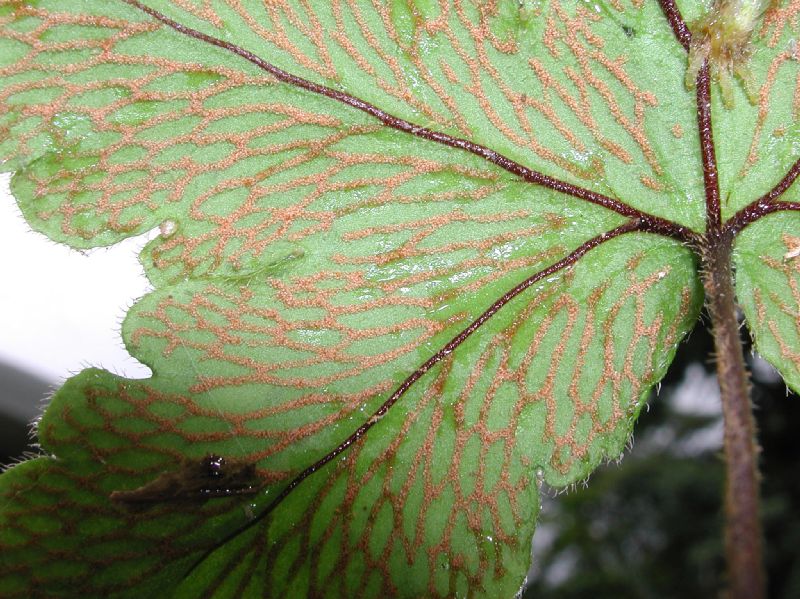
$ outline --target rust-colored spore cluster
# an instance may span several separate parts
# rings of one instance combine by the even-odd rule
[[[719,84],[725,106],[729,108],[733,106],[733,81],[735,76],[739,78],[751,103],[757,104],[758,91],[749,68],[749,62],[752,50],[751,40],[753,31],[769,4],[768,0],[717,0],[710,11],[691,25],[692,37],[685,80],[687,88],[692,89],[695,85],[698,74],[707,60],[711,78]]]

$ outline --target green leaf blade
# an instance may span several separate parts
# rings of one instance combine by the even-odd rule
[[[649,386],[660,378],[678,340],[697,315],[699,290],[682,287],[695,266],[690,258],[677,271],[652,270],[667,251],[687,255],[682,249],[657,243],[644,256],[637,251],[640,244],[620,240],[616,247],[591,258],[584,268],[599,270],[596,280],[607,281],[627,266],[625,257],[648,275],[638,300],[622,298],[607,304],[600,298],[586,322],[580,308],[568,318],[575,325],[561,328],[558,315],[584,294],[614,293],[602,283],[563,286],[517,302],[519,308],[487,325],[495,335],[467,341],[454,358],[428,375],[428,384],[413,389],[376,425],[374,431],[333,462],[309,477],[267,517],[262,534],[246,554],[231,554],[225,566],[201,569],[187,584],[223,586],[236,563],[249,563],[252,577],[267,575],[257,593],[278,597],[295,588],[333,596],[448,596],[469,590],[482,596],[509,596],[519,588],[530,551],[526,539],[538,507],[537,486],[543,480],[558,486],[583,478],[600,461],[619,454],[629,438],[631,425]],[[608,330],[606,355],[589,346],[577,370],[557,360],[543,381],[533,376],[539,362],[548,362],[558,348],[580,340],[593,325]],[[629,383],[636,385],[633,403],[617,405],[608,388]],[[657,298],[676,289],[683,290],[685,305],[671,306],[677,321]],[[653,342],[653,361],[640,362],[634,358],[644,343]],[[609,333],[614,328],[625,329],[630,337],[617,348]],[[572,384],[592,398],[584,400],[568,391]],[[466,461],[477,453],[480,467],[476,473]],[[530,339],[531,331],[546,329],[545,339]],[[582,426],[581,409],[594,422],[587,428]],[[469,364],[473,372],[467,377],[458,376],[459,370]],[[533,342],[527,354],[512,347]],[[649,325],[653,339],[638,338]],[[598,265],[608,262],[610,253],[616,265],[598,269]],[[224,546],[217,551],[220,559],[229,554]],[[653,310],[665,315],[653,319]]]
[[[243,561],[252,562],[250,569],[267,572],[266,588],[280,589],[279,580],[313,587],[317,584],[305,568],[329,572],[327,581],[344,567],[358,569],[359,559],[343,564],[316,563],[319,555],[342,556],[341,551],[318,551],[315,544],[299,543],[311,553],[290,559],[283,554],[292,547],[285,535],[308,535],[321,526],[342,526],[342,496],[351,497],[353,514],[343,520],[351,530],[343,538],[356,547],[348,549],[368,564],[400,552],[390,562],[394,564],[382,579],[378,594],[401,587],[401,580],[419,559],[396,547],[386,556],[386,536],[397,538],[398,530],[388,534],[386,516],[378,532],[384,540],[361,537],[360,508],[371,503],[373,485],[384,485],[378,496],[397,494],[392,503],[404,521],[401,529],[411,540],[421,534],[426,540],[421,546],[430,548],[428,567],[443,555],[457,563],[445,592],[441,581],[420,579],[426,593],[448,593],[455,587],[483,588],[487,596],[499,589],[514,589],[520,585],[520,571],[511,565],[528,562],[528,543],[537,504],[534,473],[540,468],[546,481],[557,486],[582,478],[605,456],[616,456],[626,444],[639,403],[617,406],[600,379],[607,376],[624,385],[626,367],[636,369],[629,382],[644,381],[644,386],[631,390],[635,397],[643,397],[647,386],[659,379],[679,339],[696,316],[698,293],[685,289],[687,304],[672,307],[683,324],[676,330],[673,320],[657,318],[657,338],[653,340],[661,348],[650,363],[640,363],[632,357],[639,348],[635,340],[602,367],[596,361],[603,353],[589,349],[580,373],[569,376],[569,364],[555,370],[543,380],[535,378],[525,384],[527,391],[521,396],[513,384],[491,384],[491,380],[502,380],[525,364],[525,358],[513,360],[511,346],[530,343],[532,330],[542,330],[542,320],[552,319],[553,306],[566,302],[573,306],[599,288],[585,283],[572,290],[569,280],[585,281],[587,277],[578,275],[544,286],[542,298],[521,302],[522,315],[513,309],[492,324],[494,334],[467,344],[450,364],[435,373],[383,419],[365,443],[310,478],[271,515],[267,527],[258,526],[254,552],[263,543],[272,548],[265,553],[280,564],[287,560],[299,569],[292,575],[258,556]],[[103,393],[98,383],[107,377],[100,372],[81,375],[89,386],[68,397],[70,384],[58,397],[41,426],[42,443],[70,464],[70,471],[86,469],[100,486],[87,498],[89,509],[96,514],[112,490],[131,487],[123,475],[145,482],[168,465],[175,455],[197,454],[199,448],[249,460],[270,448],[263,438],[241,434],[231,437],[226,430],[218,442],[205,425],[200,437],[193,433],[191,423],[181,426],[182,417],[161,420],[146,411],[156,398],[166,401],[170,397],[157,391],[160,379],[173,393],[181,377],[160,378],[156,367],[156,379],[146,385],[109,381]],[[168,551],[160,550],[159,566],[170,565],[158,575],[149,571],[144,578],[170,579],[185,569],[204,547],[209,547],[248,520],[240,502],[232,501],[224,512],[219,504],[198,512],[170,505],[158,507],[166,521],[188,521],[188,525],[177,530],[152,514],[120,516],[120,508],[103,508],[108,518],[140,521],[146,532],[131,564],[137,564],[153,551],[153,535],[169,530],[172,541]],[[600,290],[622,269],[645,258],[642,268],[651,284],[673,292],[672,284],[684,285],[694,266],[690,259],[680,272],[653,270],[668,248],[658,244],[643,257],[637,243],[626,243],[627,248],[614,248],[582,267],[594,271],[599,264],[615,263],[610,272],[599,268]],[[596,433],[583,429],[574,405],[559,403],[548,408],[549,402],[568,397],[578,401],[567,389],[573,382],[595,388]],[[464,510],[463,515],[449,524],[455,548],[432,551],[444,524],[421,523],[414,511],[436,499],[440,508],[428,510],[434,520]],[[622,311],[629,311],[618,328],[641,333],[643,325],[653,326],[652,314],[659,311],[659,300],[650,305],[645,293],[638,317],[627,299]],[[237,417],[233,404],[199,400],[201,396],[195,395],[197,406],[188,405],[190,413],[210,415],[234,425]],[[527,360],[547,362],[565,341],[557,322],[552,323],[540,346]],[[502,539],[503,563],[484,557],[476,561],[471,551],[488,537]],[[475,484],[463,487],[459,480],[473,469],[461,460],[478,450],[482,467]],[[241,558],[226,545],[218,550],[226,556],[225,567],[211,567],[219,584],[228,585],[228,572],[235,571],[228,560]],[[405,509],[400,509],[418,485],[403,489],[412,477],[437,494],[420,504],[409,499]],[[373,583],[365,582],[364,575],[352,574],[341,593],[366,593]],[[85,534],[71,536],[74,553],[87,555],[97,551]],[[335,438],[310,444],[306,460],[293,463],[302,465],[313,459],[315,444],[317,458],[334,445]],[[252,512],[257,513],[284,484],[270,484],[254,502]],[[586,334],[589,322],[582,326],[566,327],[566,337],[574,344]],[[473,512],[487,503],[487,493],[494,492],[492,518],[483,514],[476,523]],[[458,376],[472,362],[490,370],[468,377]],[[282,467],[279,454],[260,460],[259,466]],[[201,519],[214,513],[228,522],[215,526]],[[400,466],[416,459],[419,470],[408,474]],[[82,438],[94,438],[91,455],[81,448]],[[470,436],[484,437],[476,449],[468,450]],[[342,478],[348,484],[331,498],[330,494]],[[127,446],[133,438],[140,449],[132,453]],[[122,421],[110,419],[111,414],[130,414]],[[286,481],[292,472],[267,477]],[[600,301],[594,309],[603,314],[608,306]],[[548,410],[555,415],[555,422],[546,426]],[[208,569],[201,566],[196,575],[207,578]],[[4,551],[5,559],[13,559],[17,552]],[[137,584],[137,576],[129,575],[128,584]],[[50,581],[57,589],[62,582],[56,577]],[[71,483],[85,485],[85,478],[79,477]],[[326,503],[328,516],[317,515]],[[403,432],[390,435],[379,427]],[[109,468],[120,473],[112,477],[105,473]],[[410,587],[409,597],[423,589]],[[125,546],[125,555],[131,555],[132,545]],[[492,399],[491,407],[486,405],[486,392]],[[443,473],[438,465],[453,465]],[[476,578],[479,572],[486,572],[487,579]],[[640,325],[630,326],[640,318],[646,318]],[[48,572],[47,559],[40,569]],[[498,367],[508,374],[498,377]],[[556,385],[542,397],[543,389]],[[162,447],[169,447],[170,454],[164,455]],[[96,458],[107,465],[99,468]],[[527,366],[532,372],[538,369],[532,364]],[[306,504],[316,496],[315,505]],[[230,405],[223,413],[219,406]],[[578,447],[575,455],[568,447]],[[686,252],[677,247],[671,251]],[[168,432],[174,439],[164,438]]]
[[[93,369],[73,378],[58,393],[39,427],[43,448],[58,459],[40,458],[4,474],[4,523],[29,513],[32,519],[0,553],[3,572],[24,572],[27,589],[56,594],[68,586],[88,595],[257,595],[398,596],[507,595],[517,591],[527,567],[541,481],[561,487],[585,478],[603,460],[620,456],[648,390],[657,382],[698,313],[701,298],[692,254],[678,243],[648,234],[627,235],[605,244],[514,298],[446,358],[438,362],[352,447],[308,477],[302,473],[352,436],[408,377],[511,288],[625,222],[619,214],[519,179],[488,160],[381,125],[362,111],[280,82],[232,53],[178,33],[121,2],[38,0],[0,12],[3,45],[17,59],[0,69],[0,104],[10,116],[2,125],[4,168],[17,170],[12,187],[33,227],[76,247],[102,246],[160,225],[162,235],[150,243],[141,258],[156,289],[131,310],[124,324],[125,343],[155,374],[147,381],[127,381]],[[485,145],[527,165],[700,230],[703,212],[696,177],[685,177],[684,163],[697,156],[692,98],[674,72],[665,84],[641,56],[652,47],[664,65],[678,65],[682,56],[655,4],[594,14],[581,4],[552,2],[533,18],[512,3],[497,9],[448,3],[442,13],[425,5],[322,2],[266,5],[252,2],[150,3],[181,23],[254,52],[297,75],[355,95],[407,121]],[[189,467],[212,453],[254,465],[264,487],[253,497],[157,502],[149,511],[131,511],[109,498]],[[33,529],[38,508],[22,487],[42,492],[42,503],[62,502],[57,531],[47,536]],[[304,480],[261,520],[253,522],[298,475]],[[665,126],[675,132],[664,141],[652,141]]]
[[[736,292],[758,352],[779,371],[787,385],[795,391],[800,390],[800,361],[796,349],[800,340],[800,297],[798,290],[798,262],[796,252],[799,239],[788,231],[799,231],[800,220],[796,214],[789,213],[771,216],[748,227],[741,235],[737,243],[735,256],[736,274]]]

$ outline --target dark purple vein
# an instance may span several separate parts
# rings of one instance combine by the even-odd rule
[[[754,202],[755,203],[759,203],[772,202],[785,193],[794,182],[800,174],[800,159],[798,159],[792,166],[785,176],[769,192]]]
[[[741,210],[733,217],[727,221],[724,233],[734,235],[738,234],[744,228],[764,216],[774,213],[784,211],[800,211],[800,203],[796,202],[770,202],[768,203],[754,203]]]
[[[120,0],[142,11],[181,34],[226,50],[243,58],[279,80],[305,90],[322,95],[369,114],[388,127],[425,139],[474,154],[519,177],[525,181],[593,203],[614,211],[625,217],[639,220],[651,232],[685,240],[693,236],[690,230],[665,219],[649,214],[610,197],[530,169],[495,151],[479,144],[416,125],[393,115],[361,99],[344,92],[310,81],[285,71],[241,47],[201,32],[177,22],[136,0]]]
[[[352,434],[335,449],[299,474],[272,503],[265,512],[270,511],[295,487],[305,478],[332,460],[360,438],[381,419],[398,400],[428,371],[448,356],[503,307],[520,294],[538,282],[575,263],[590,250],[607,241],[625,233],[642,230],[639,221],[629,221],[628,223],[588,240],[567,256],[541,271],[531,276],[504,294],[464,329],[441,348],[402,382],[382,405]]]
[[[215,550],[254,525],[267,516],[306,479],[345,451],[362,437],[385,416],[395,403],[423,376],[448,356],[507,304],[516,297],[540,281],[575,263],[592,249],[614,238],[629,232],[646,230],[638,220],[632,220],[620,226],[586,241],[567,256],[526,279],[505,293],[465,328],[442,347],[403,381],[372,415],[334,449],[295,476],[261,513],[228,535],[205,552],[192,569],[198,565]]]
[[[800,175],[800,159],[798,159],[784,177],[770,191],[740,210],[726,222],[726,230],[735,235],[749,224],[765,215],[782,210],[800,210],[800,203],[794,202],[779,202],[775,201],[786,192]]]
[[[679,42],[687,52],[689,51],[692,37],[691,33],[674,1],[675,0],[658,0],[664,14],[668,21],[676,37]]]
[[[704,181],[706,208],[706,236],[714,236],[719,234],[722,228],[720,193],[712,125],[710,87],[710,78],[708,62],[705,61],[698,74],[696,88],[698,127],[700,142]]]

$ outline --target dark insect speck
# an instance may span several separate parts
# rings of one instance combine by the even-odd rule
[[[224,471],[225,459],[220,456],[212,454],[204,458],[209,478],[210,477],[220,477],[224,475]]]

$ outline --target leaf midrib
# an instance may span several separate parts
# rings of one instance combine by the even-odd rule
[[[684,241],[692,239],[694,233],[684,226],[635,208],[624,202],[531,169],[488,147],[415,124],[393,115],[353,95],[308,80],[285,71],[242,47],[184,25],[151,8],[144,5],[138,0],[121,0],[145,13],[181,34],[227,51],[244,59],[283,82],[316,94],[324,96],[368,114],[389,127],[420,138],[471,153],[515,175],[525,182],[544,187],[604,207],[630,219],[638,221],[638,230],[656,233]]]

